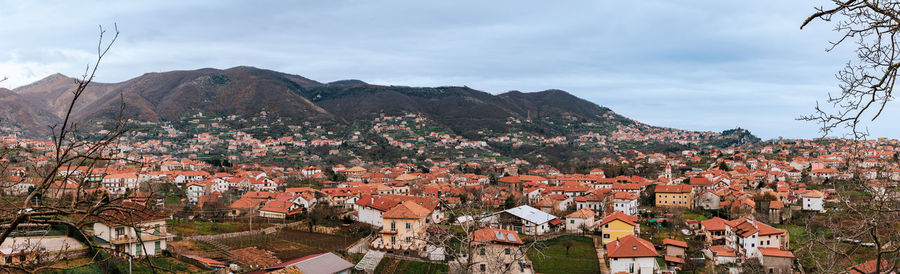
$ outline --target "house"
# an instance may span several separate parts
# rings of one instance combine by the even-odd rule
[[[852,274],[897,274],[896,270],[888,272],[884,269],[890,269],[894,265],[886,259],[881,259],[881,273],[876,273],[880,271],[878,271],[877,260],[872,260],[859,264],[852,266],[847,269],[847,273]]]
[[[109,248],[117,255],[127,254],[133,256],[151,256],[158,255],[167,248],[167,242],[175,236],[166,232],[166,220],[170,217],[163,212],[148,208],[147,206],[129,202],[123,202],[114,207],[108,207],[98,213],[98,220],[93,226],[93,232],[96,240],[101,247]]]
[[[616,211],[603,219],[600,224],[603,244],[609,243],[630,235],[637,235],[641,229],[637,221],[639,217],[627,215],[619,211]]]
[[[223,262],[216,260],[198,256],[188,255],[184,256],[195,261],[201,265],[209,269],[214,270],[226,269],[226,264]]]
[[[566,232],[577,232],[592,231],[594,228],[594,219],[595,213],[587,208],[583,208],[565,216],[566,224]]]
[[[400,201],[394,199],[366,194],[361,196],[355,203],[355,208],[358,214],[357,221],[369,224],[380,228],[383,224],[382,214],[400,203]]]
[[[693,207],[692,188],[689,184],[681,184],[679,185],[657,185],[655,189],[655,205],[658,207],[680,207],[689,209]]]
[[[606,244],[607,254],[609,261],[610,273],[634,273],[649,274],[656,273],[660,268],[656,259],[659,255],[653,244],[634,235],[629,235]]]
[[[532,273],[531,269],[526,262],[526,258],[522,247],[524,243],[515,231],[502,229],[490,228],[483,228],[473,232],[470,244],[473,250],[471,263],[472,271],[478,273]]]
[[[708,258],[712,259],[715,265],[727,264],[731,263],[735,263],[739,262],[739,258],[735,250],[732,248],[725,247],[724,245],[715,245],[707,248],[704,253]]]
[[[289,216],[294,215],[301,212],[303,208],[300,207],[296,204],[288,200],[271,200],[266,203],[263,207],[259,209],[258,216],[266,218],[285,219]]]
[[[712,244],[724,244],[724,241],[726,229],[726,222],[728,221],[718,217],[714,217],[700,222],[700,233],[704,235],[707,243]]]
[[[724,247],[734,251],[739,259],[744,260],[753,258],[762,259],[761,249],[769,248],[776,249],[787,249],[789,242],[789,235],[786,230],[774,228],[763,223],[747,218],[742,217],[731,221],[725,221],[725,243]]]
[[[664,258],[666,262],[670,267],[675,268],[681,269],[684,265],[685,261],[684,261],[687,248],[687,243],[682,241],[671,239],[663,239],[663,246],[665,250]]]
[[[638,205],[638,196],[627,192],[617,192],[613,198],[613,210],[622,212],[627,215],[636,216],[637,212]]]
[[[209,189],[211,185],[210,185],[205,182],[189,182],[186,186],[187,205],[195,205],[198,201],[200,196],[207,194]]]
[[[523,205],[518,207],[494,213],[485,219],[492,227],[511,230],[528,235],[542,235],[549,232],[555,231],[557,227],[561,222],[557,217],[527,205]]]
[[[424,251],[426,242],[424,240],[426,229],[428,225],[426,221],[431,212],[427,209],[414,202],[406,201],[385,212],[382,216],[384,223],[380,232],[380,237],[376,238],[372,245],[374,249],[385,250],[391,252],[403,253],[403,255],[421,256]]]
[[[125,194],[127,190],[137,188],[138,180],[138,176],[136,173],[128,172],[126,173],[109,174],[103,177],[102,181],[102,185],[108,190],[110,194],[115,195],[121,195]]]
[[[809,211],[825,212],[824,206],[824,202],[825,194],[817,190],[807,190],[801,194],[802,200],[802,205],[801,203],[802,210]]]
[[[65,181],[55,181],[47,188],[46,195],[47,196],[57,199],[61,199],[65,197],[74,197],[79,191],[83,191],[77,182],[72,179],[65,179]]]
[[[793,261],[795,257],[791,251],[783,250],[776,248],[760,248],[761,257],[760,262],[762,265],[765,273],[784,274],[789,274],[793,273]]]
[[[592,194],[583,196],[575,197],[576,209],[587,208],[591,209],[595,212],[604,212],[606,209],[606,202],[609,196],[607,191],[605,194],[598,191],[596,191]]]
[[[354,266],[355,265],[332,253],[328,253],[316,254],[307,256],[292,260],[273,266],[264,269],[264,273],[272,272],[284,269],[295,269],[299,272],[285,272],[288,273],[316,274],[347,274],[351,273]]]
[[[696,208],[697,207],[708,210],[715,210],[720,209],[720,204],[722,197],[714,191],[710,190],[706,190],[696,194],[694,200]]]

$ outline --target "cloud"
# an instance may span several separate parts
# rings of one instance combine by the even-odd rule
[[[765,137],[816,137],[816,126],[793,120],[808,111],[837,86],[832,75],[851,55],[852,46],[825,53],[827,41],[836,37],[828,23],[817,22],[803,31],[798,26],[819,2],[765,0],[745,2],[703,0],[618,2],[578,1],[561,4],[542,1],[456,1],[449,2],[336,0],[320,2],[245,1],[89,2],[4,2],[0,15],[6,24],[0,33],[0,47],[0,74],[11,78],[1,86],[15,87],[56,72],[76,76],[91,59],[91,51],[96,45],[97,25],[117,23],[123,34],[102,66],[98,81],[119,82],[145,73],[206,67],[227,68],[244,64],[296,74],[325,82],[353,78],[379,84],[422,86],[465,85],[496,94],[510,90],[532,91],[559,88],[646,123],[687,129],[719,131],[739,125]],[[900,137],[899,128],[873,123],[876,133],[882,136]],[[892,107],[883,119],[895,122],[900,114]]]

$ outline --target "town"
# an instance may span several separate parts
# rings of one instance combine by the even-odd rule
[[[0,265],[41,265],[65,268],[87,260],[88,246],[104,246],[113,265],[147,268],[146,261],[174,272],[224,271],[261,273],[297,270],[307,273],[661,273],[737,271],[775,273],[817,272],[832,267],[854,273],[870,273],[877,243],[863,241],[833,229],[831,222],[853,223],[854,205],[863,206],[865,201],[897,201],[900,172],[900,142],[892,139],[857,141],[841,139],[776,140],[722,148],[708,146],[665,153],[647,153],[627,148],[607,150],[609,155],[570,171],[506,156],[490,149],[485,140],[469,140],[431,126],[429,119],[413,114],[375,119],[367,132],[353,131],[343,135],[312,124],[289,127],[285,137],[261,140],[248,133],[278,122],[267,116],[210,118],[198,112],[185,120],[189,133],[166,125],[132,122],[138,129],[104,152],[117,159],[90,166],[65,166],[58,169],[44,197],[30,197],[38,204],[79,196],[103,195],[129,211],[100,212],[85,236],[74,235],[64,225],[21,224],[0,247]],[[3,197],[9,203],[20,201],[42,182],[39,175],[51,162],[53,143],[18,137],[14,133],[1,138],[4,149],[17,152],[4,160]],[[694,143],[714,133],[671,131],[643,134],[648,131],[619,128],[612,136],[618,139]],[[485,138],[492,142],[527,143],[574,143],[579,147],[600,147],[613,141],[586,135],[576,140],[496,134]],[[360,155],[372,150],[371,134],[404,152],[388,161],[366,161]],[[833,247],[860,251],[833,261],[817,244],[831,239]],[[227,127],[228,120],[253,119],[253,127],[237,130]]]

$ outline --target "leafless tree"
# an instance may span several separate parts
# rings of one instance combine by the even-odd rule
[[[900,31],[900,1],[892,0],[883,1],[875,0],[832,0],[830,8],[820,7],[802,23],[801,29],[816,20],[834,22],[834,30],[842,34],[841,38],[835,41],[831,41],[827,51],[831,51],[841,44],[856,42],[856,59],[848,62],[843,69],[837,72],[836,77],[840,82],[840,94],[830,94],[825,106],[817,104],[814,113],[800,117],[797,119],[819,123],[821,132],[826,135],[842,127],[849,129],[853,136],[858,139],[864,138],[868,132],[862,127],[866,119],[874,120],[881,116],[887,105],[893,98],[892,94],[900,64],[898,57],[898,31]]]
[[[836,202],[837,209],[830,209],[827,214],[803,214],[793,223],[803,225],[805,237],[792,238],[797,247],[794,251],[800,260],[802,268],[820,273],[837,273],[845,271],[847,265],[859,260],[866,261],[875,260],[875,273],[893,273],[900,262],[900,227],[896,227],[900,220],[900,197],[889,189],[883,181],[867,179],[858,167],[850,179],[829,180],[826,186],[837,190],[833,198]],[[851,155],[861,155],[860,142],[853,140],[846,140],[842,142],[852,143]],[[854,156],[848,162],[847,170],[854,170],[853,166],[865,157]]]
[[[5,196],[0,199],[0,243],[10,238],[12,233],[25,224],[63,225],[73,230],[75,235],[80,234],[82,239],[88,238],[84,229],[104,214],[111,212],[120,212],[124,214],[133,214],[134,208],[123,208],[120,203],[125,197],[114,198],[102,192],[96,175],[102,173],[108,163],[114,161],[127,161],[116,150],[119,141],[126,131],[122,117],[123,102],[120,107],[119,114],[112,127],[103,133],[90,136],[80,131],[73,115],[74,107],[94,79],[100,64],[120,35],[117,26],[110,32],[100,26],[96,60],[91,64],[87,65],[83,75],[74,81],[73,96],[60,123],[49,127],[52,148],[45,154],[49,159],[43,164],[29,163],[28,176],[22,176],[17,180],[8,180],[17,177],[0,174],[0,180],[4,185],[4,190],[10,190],[12,186],[27,184],[31,187],[21,187],[22,196]],[[33,272],[52,269],[52,267],[32,265],[28,263],[2,266],[7,270]],[[12,151],[23,151],[21,147],[3,148],[0,152],[0,172],[6,173]],[[93,250],[102,250],[94,242],[83,242]],[[145,261],[155,271],[162,268],[154,266],[148,257]],[[93,259],[85,265],[97,263],[99,253],[95,253]],[[142,242],[139,234],[137,239]]]
[[[432,226],[422,239],[429,246],[443,248],[450,256],[449,263],[451,273],[482,273],[479,266],[485,263],[487,273],[512,273],[519,272],[520,263],[527,261],[527,255],[529,251],[541,255],[539,250],[535,249],[536,240],[528,239],[522,239],[522,244],[500,244],[484,241],[475,237],[477,231],[484,228],[489,227],[489,218],[476,213],[481,211],[483,207],[477,198],[447,210],[447,215],[463,217],[463,221],[449,220],[450,226]]]

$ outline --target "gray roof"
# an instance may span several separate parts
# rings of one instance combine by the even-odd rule
[[[503,211],[518,217],[539,225],[548,222],[553,219],[557,217],[527,205],[524,205],[510,209]]]
[[[288,262],[287,267],[291,266],[295,266],[305,274],[330,274],[335,273],[352,268],[355,265],[334,254],[329,252],[323,254],[312,256],[308,258],[302,258],[302,260],[298,262]]]

